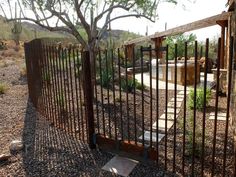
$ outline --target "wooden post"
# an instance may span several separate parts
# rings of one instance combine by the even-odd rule
[[[95,131],[94,120],[93,101],[93,92],[91,76],[91,69],[89,52],[88,51],[84,51],[85,52],[82,52],[83,71],[84,72],[83,75],[84,79],[83,80],[85,100],[85,113],[87,121],[87,123],[88,131],[87,129],[88,135],[88,143],[90,148],[92,149],[96,148],[96,145],[94,143],[94,137]]]
[[[228,20],[223,20],[221,21],[217,21],[217,25],[218,23],[221,27],[221,47],[220,51],[221,49],[220,62],[220,68],[223,69],[225,68],[225,29],[228,25]]]
[[[135,46],[135,44],[128,44],[130,45],[125,45],[125,47],[127,50],[127,59],[130,61],[134,60],[133,59],[133,49]]]
[[[164,39],[163,37],[157,37],[159,38],[155,38],[151,39],[155,42],[155,48],[158,48],[162,47],[162,43]],[[162,59],[163,57],[163,52],[158,52],[158,56],[157,60],[158,62],[158,59]]]

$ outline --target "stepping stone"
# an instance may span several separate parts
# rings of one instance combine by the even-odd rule
[[[144,140],[146,141],[150,141],[150,131],[145,131],[144,134]],[[157,142],[156,132],[152,132],[152,142]],[[165,135],[164,134],[160,134],[159,132],[158,137],[158,142],[162,141],[161,140]],[[143,136],[141,135],[139,138],[139,140],[142,140]]]
[[[179,93],[178,91],[178,95],[184,95],[184,91],[180,91]],[[186,94],[189,94],[189,92],[190,91],[186,90]]]
[[[183,98],[186,97],[182,94],[177,94],[177,98]]]
[[[161,119],[158,120],[158,130],[163,131],[165,131],[165,120]],[[171,128],[174,123],[175,122],[167,120],[167,131]],[[157,125],[156,124],[157,122],[155,122],[152,126],[153,130],[156,130],[157,126],[156,128]]]
[[[138,161],[131,159],[123,157],[117,156],[116,156],[112,158],[106,165],[102,167],[103,170],[111,172],[124,177],[127,177],[135,167],[138,163]]]
[[[168,101],[168,107],[173,108],[174,108],[175,102],[174,101],[170,101],[169,103]],[[179,108],[182,106],[182,100],[181,102],[179,101],[177,102],[176,100],[176,107]]]
[[[175,109],[173,108],[167,108],[167,114],[168,112],[170,114],[174,114],[175,113]],[[177,108],[176,110],[176,116],[180,111],[180,109]],[[165,113],[166,111],[166,110],[164,111]]]
[[[167,119],[168,120],[174,120],[174,114],[167,114]],[[162,114],[159,119],[165,120],[165,116],[166,116],[165,114]]]
[[[185,99],[177,97],[176,100],[176,102],[181,102]],[[175,98],[173,98],[169,101],[174,102],[175,100]]]
[[[217,115],[217,120],[226,120],[226,113],[218,112]],[[211,112],[210,115],[209,119],[214,120],[215,120],[215,112]]]

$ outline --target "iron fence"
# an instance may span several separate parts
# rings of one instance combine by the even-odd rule
[[[159,168],[184,176],[231,176],[235,175],[233,164],[234,159],[233,144],[233,135],[229,128],[229,118],[233,49],[233,38],[230,39],[229,60],[228,81],[224,83],[222,78],[223,72],[220,62],[221,40],[218,41],[218,54],[214,79],[209,67],[210,60],[208,56],[209,52],[209,42],[207,38],[204,51],[205,55],[204,63],[200,70],[199,57],[199,43],[195,42],[193,61],[189,59],[188,44],[184,44],[184,52],[182,60],[178,60],[177,52],[179,46],[175,45],[175,57],[171,61],[168,54],[170,50],[168,46],[160,48],[142,47],[138,50],[139,54],[134,49],[130,51],[124,50],[98,50],[96,57],[91,64],[88,52],[82,52],[76,47],[65,48],[37,40],[25,44],[25,48],[29,93],[29,97],[39,112],[53,125],[67,132],[81,140],[89,143],[91,148],[97,146],[117,153],[124,152],[131,154],[137,159],[153,159]],[[132,52],[132,58],[128,58],[127,52]],[[160,53],[164,56],[159,60]],[[155,55],[156,60],[152,59]],[[94,77],[91,73],[95,73]]]

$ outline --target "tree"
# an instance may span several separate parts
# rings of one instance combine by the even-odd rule
[[[17,2],[20,8],[21,14],[21,18],[14,19],[11,12],[10,18],[4,11],[3,8],[5,0],[0,0],[1,3],[0,6],[5,16],[7,16],[9,20],[25,20],[33,22],[42,27],[47,29],[51,31],[63,31],[73,35],[79,42],[85,50],[89,51],[91,64],[92,66],[94,62],[96,48],[104,33],[107,29],[110,23],[116,20],[129,17],[144,18],[154,22],[157,16],[157,7],[160,2],[165,2],[177,4],[177,0],[108,0],[11,0],[11,3]],[[80,30],[78,30],[78,25],[82,26],[87,36],[83,37]],[[32,12],[30,13],[24,13],[23,9]],[[12,7],[9,2],[10,12]],[[91,74],[94,76],[94,73]]]
[[[174,59],[175,55],[175,44],[177,44],[177,57],[184,57],[185,47],[185,42],[189,43],[188,44],[188,54],[189,56],[193,56],[194,52],[194,42],[196,39],[197,38],[196,35],[192,34],[186,35],[182,34],[174,36],[167,37],[166,40],[166,45],[167,43],[169,47],[169,51],[168,56],[169,54],[169,59]]]

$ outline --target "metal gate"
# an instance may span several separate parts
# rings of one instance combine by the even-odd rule
[[[218,43],[217,59],[212,74],[210,69],[212,65],[209,56],[209,40],[206,40],[202,54],[198,43],[194,42],[194,52],[190,53],[189,46],[185,42],[183,55],[181,60],[177,54],[179,46],[175,45],[173,52],[168,46],[160,48],[146,47],[141,47],[132,51],[125,50],[101,50],[97,52],[97,56],[91,66],[89,52],[82,52],[75,46],[64,47],[60,45],[55,45],[39,40],[35,40],[25,45],[29,93],[32,102],[42,115],[55,126],[64,130],[82,141],[88,142],[91,148],[97,147],[118,153],[123,152],[141,160],[152,159],[158,168],[181,175],[204,176],[210,175],[214,176],[234,176],[234,170],[233,163],[234,159],[233,144],[233,135],[229,128],[229,116],[233,51],[233,38],[231,38],[229,51],[228,73],[220,65],[220,39]],[[205,59],[199,64],[199,56],[204,54]],[[174,57],[170,59],[170,52],[174,53]],[[130,51],[133,55],[127,55]]]

